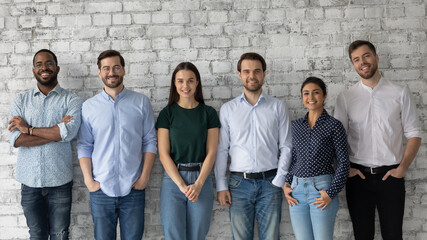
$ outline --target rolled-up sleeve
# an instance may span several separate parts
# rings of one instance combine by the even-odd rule
[[[92,155],[94,147],[94,137],[92,132],[92,128],[89,121],[88,120],[86,115],[85,117],[85,111],[84,106],[82,107],[81,124],[80,129],[78,134],[77,145],[78,157],[79,159],[85,157],[92,158]]]
[[[155,129],[155,123],[153,110],[148,98],[144,96],[143,101],[143,112],[147,115],[144,119],[143,126],[142,147],[142,151],[145,152],[150,152],[156,154],[157,152],[157,141]]]
[[[71,100],[70,100],[68,109],[65,115],[64,116],[68,115],[72,115],[72,120],[67,123],[62,123],[64,122],[59,123],[58,126],[60,130],[61,142],[68,142],[72,140],[78,133],[81,123],[81,115],[82,101],[76,94],[72,94]]]
[[[418,121],[418,119],[416,111],[416,107],[411,95],[409,88],[406,85],[403,90],[401,101],[401,116],[404,134],[407,139],[415,137],[420,138],[421,138],[422,134]]]
[[[23,116],[22,111],[22,107],[21,94],[19,94],[14,100],[11,106],[11,108],[9,118],[8,120],[12,119],[15,116]],[[14,147],[15,147],[15,142],[21,134],[21,132],[17,129],[13,130],[15,131],[9,132],[9,141],[11,146]]]

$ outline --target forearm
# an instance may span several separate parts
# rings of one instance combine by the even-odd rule
[[[38,146],[46,144],[50,142],[52,142],[52,140],[47,139],[36,136],[31,136],[27,134],[21,134],[16,140],[14,144],[15,147],[29,147]]]
[[[153,165],[154,165],[155,158],[155,154],[150,152],[145,152],[144,155],[144,163],[142,171],[141,176],[142,177],[149,179]]]
[[[408,169],[415,157],[418,151],[421,144],[421,138],[415,137],[411,138],[409,138],[405,149],[404,155],[400,164],[399,167],[402,167],[405,171],[408,170]]]
[[[83,157],[79,159],[80,166],[84,177],[84,181],[86,184],[91,181],[95,181],[94,180],[92,172],[92,165],[91,158],[85,157]]]
[[[168,175],[178,187],[185,187],[186,184],[180,175],[176,166],[169,154],[160,154],[160,156],[159,158],[165,170]]]
[[[60,134],[60,130],[58,126],[56,124],[55,126],[49,127],[37,128],[37,126],[33,129],[32,134],[34,136],[40,137],[43,138],[48,139],[51,141],[61,141],[62,139]]]
[[[201,184],[203,186],[205,181],[210,174],[211,172],[216,159],[216,153],[212,153],[206,157],[203,163],[199,176],[196,181],[197,182]]]

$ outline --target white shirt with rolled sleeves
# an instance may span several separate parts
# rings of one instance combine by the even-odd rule
[[[401,162],[405,149],[403,145],[403,135],[407,138],[421,137],[421,132],[418,122],[415,104],[411,97],[410,89],[407,86],[403,87],[381,78],[379,82],[373,89],[365,85],[361,81],[339,95],[337,99],[334,116],[343,123],[348,135],[350,161],[354,163],[369,167],[374,167],[395,165]]]
[[[291,161],[291,128],[290,119],[287,108],[284,102],[267,95],[263,91],[257,103],[253,106],[245,99],[244,94],[226,103],[222,106],[219,114],[221,125],[217,157],[214,168],[216,180],[216,187],[218,191],[228,190],[227,178],[226,174],[228,155],[231,158],[230,171],[251,173],[262,172],[278,168],[277,173],[272,182],[275,186],[282,188],[285,182],[285,178]]]

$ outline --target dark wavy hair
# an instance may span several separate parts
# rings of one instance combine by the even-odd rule
[[[349,47],[348,50],[349,57],[352,62],[351,55],[351,53],[357,49],[358,48],[364,45],[367,45],[371,51],[372,51],[375,56],[376,54],[376,49],[374,45],[371,42],[363,40],[357,40],[353,42],[352,42]]]
[[[301,95],[304,87],[304,86],[308,84],[308,83],[312,83],[318,85],[321,89],[323,93],[323,95],[327,95],[326,85],[322,79],[315,77],[311,76],[313,77],[308,77],[302,84],[300,93],[301,91]]]
[[[257,53],[251,52],[247,52],[249,53],[245,53],[242,55],[241,56],[237,64],[237,68],[238,72],[241,72],[241,65],[244,59],[245,60],[257,60],[261,62],[263,71],[264,73],[266,70],[266,63],[263,57]]]
[[[182,62],[178,64],[173,72],[171,80],[170,93],[168,102],[168,106],[172,105],[173,103],[177,103],[180,97],[177,91],[175,84],[176,74],[181,70],[185,70],[192,71],[195,75],[198,82],[195,93],[195,100],[200,103],[204,104],[204,100],[202,90],[202,86],[200,74],[196,66],[190,62]]]
[[[124,66],[125,68],[125,63],[124,58],[121,56],[120,52],[113,50],[107,50],[103,52],[98,56],[97,62],[98,68],[99,70],[101,67],[101,61],[106,58],[117,56],[120,58],[120,62],[123,68]]]

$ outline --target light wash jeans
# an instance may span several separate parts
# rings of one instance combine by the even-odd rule
[[[70,215],[72,199],[72,187],[73,183],[70,182],[61,186],[55,187],[33,188],[22,184],[21,199],[21,203],[29,230],[31,240],[46,240],[50,237],[51,240],[67,240],[69,235]]]
[[[164,235],[166,240],[204,240],[209,230],[213,206],[214,195],[213,188],[213,184],[211,175],[208,176],[202,188],[197,202],[192,202],[186,198],[179,188],[165,172],[162,183],[160,199],[161,217]],[[187,185],[193,184],[197,179],[199,175],[200,171],[178,171]],[[190,166],[194,164],[182,164],[186,166]]]
[[[94,232],[96,240],[112,240],[116,239],[116,232],[118,219],[120,224],[120,236],[122,240],[139,240],[143,238],[144,226],[145,190],[141,190],[131,189],[131,191],[128,195],[121,197],[108,197],[100,188],[98,191],[90,192],[90,202],[91,212],[94,223]]]
[[[254,223],[256,218],[258,225],[259,240],[279,240],[280,235],[279,230],[280,226],[283,192],[281,188],[275,186],[271,183],[274,177],[254,180],[252,179],[245,179],[241,177],[230,173],[229,184],[229,190],[231,194],[230,217],[232,227],[233,239],[244,240],[250,240],[254,239]]]
[[[315,208],[318,206],[312,204],[315,202],[314,198],[320,197],[320,193],[317,191],[326,190],[331,186],[332,179],[332,175],[322,175],[310,178],[299,178],[294,176],[291,187],[293,189],[292,196],[300,202],[296,205],[289,207],[291,220],[294,233],[297,240],[309,240],[313,239],[320,240],[332,240],[333,238],[335,218],[338,210],[339,205],[338,196],[334,197],[328,206],[323,210],[320,208]]]

